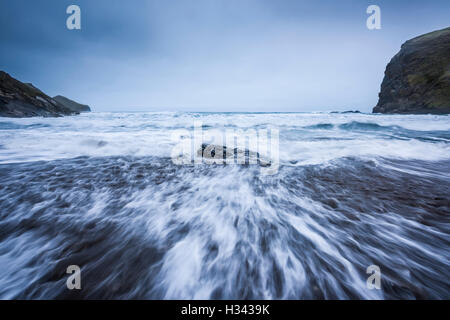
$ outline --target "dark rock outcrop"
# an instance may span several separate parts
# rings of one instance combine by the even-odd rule
[[[231,148],[226,146],[202,144],[201,149],[197,150],[197,156],[203,158],[207,163],[209,159],[210,160],[223,160],[227,159],[229,164],[235,162],[242,164],[258,164],[263,167],[271,167],[271,161],[264,158],[257,152],[251,151],[247,149]]]
[[[0,117],[14,117],[18,118],[23,117],[32,117],[36,116],[51,117],[58,117],[66,115],[70,115],[79,114],[59,103],[32,85],[23,83],[15,79],[8,74],[0,70]]]
[[[358,110],[349,110],[347,111],[333,111],[330,113],[335,114],[359,114],[362,112]]]
[[[402,113],[421,114],[425,113],[438,114],[446,114],[450,113],[450,27],[442,30],[432,32],[415,38],[408,41],[403,44],[399,53],[393,57],[386,69],[384,79],[382,83],[377,106],[373,110],[374,113]]]
[[[76,112],[90,112],[91,110],[89,106],[78,103],[63,96],[58,95],[58,96],[53,97],[53,101],[54,100],[69,109]]]

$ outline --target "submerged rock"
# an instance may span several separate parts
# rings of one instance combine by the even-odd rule
[[[60,117],[66,115],[70,115],[79,114],[79,112],[70,109],[47,95],[37,88],[30,84],[23,83],[15,79],[5,72],[0,71],[0,117],[16,117],[14,118],[41,116],[46,117]]]
[[[450,27],[442,30],[432,32],[407,41],[403,44],[399,53],[395,55],[387,66],[384,79],[382,83],[377,106],[373,110],[374,113],[402,113],[421,114],[425,113],[440,114],[446,114],[450,113]]]

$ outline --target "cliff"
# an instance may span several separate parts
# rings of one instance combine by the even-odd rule
[[[36,116],[51,117],[60,117],[66,115],[72,115],[80,113],[71,109],[56,101],[31,84],[23,83],[15,79],[5,72],[0,71],[0,117],[14,117],[18,118],[23,117],[32,117]]]
[[[419,114],[423,113],[440,114],[446,114],[450,113],[450,27],[442,30],[432,32],[407,41],[402,46],[400,51],[395,55],[387,66],[379,95],[379,100],[377,105],[373,110],[374,113],[404,113]]]

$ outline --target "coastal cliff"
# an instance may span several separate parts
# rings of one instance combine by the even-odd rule
[[[57,100],[60,99],[53,99],[31,84],[23,83],[15,79],[5,72],[0,71],[0,117],[11,117],[15,118],[41,116],[46,117],[59,117],[67,115],[74,115],[86,110],[79,110]],[[88,106],[78,105],[83,107],[83,108]]]
[[[436,114],[450,114],[450,27],[442,30],[435,31],[409,40],[403,44],[400,51],[395,55],[387,66],[379,95],[378,105],[373,109],[373,113],[398,113],[423,114],[427,113]]]

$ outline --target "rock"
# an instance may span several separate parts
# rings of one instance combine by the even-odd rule
[[[197,152],[197,156],[203,158],[207,164],[209,162],[213,163],[216,160],[226,160],[225,163],[232,164],[232,163],[245,164],[258,164],[263,167],[271,167],[271,161],[263,158],[258,152],[251,151],[247,149],[231,148],[227,148],[227,146],[213,145],[203,144],[201,148]]]
[[[18,118],[23,117],[32,117],[36,116],[51,117],[60,117],[66,115],[78,114],[62,105],[32,85],[23,83],[13,78],[8,74],[6,72],[0,71],[0,117],[14,117]]]
[[[87,105],[80,104],[63,96],[58,95],[58,96],[53,97],[54,100],[69,109],[76,112],[90,112],[91,110],[89,106]]]
[[[382,83],[377,106],[373,110],[374,113],[400,113],[421,114],[425,113],[438,114],[446,114],[450,113],[450,27],[442,30],[432,32],[415,38],[408,41],[403,44],[398,54],[394,56],[387,66],[384,79]]]
[[[335,114],[359,114],[362,112],[358,110],[349,110],[347,111],[333,111],[330,113]]]
[[[350,111],[345,111],[341,113],[343,114],[358,114],[362,113],[358,110],[348,110]]]

